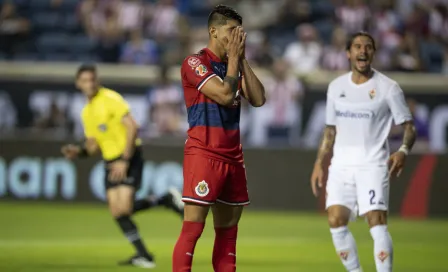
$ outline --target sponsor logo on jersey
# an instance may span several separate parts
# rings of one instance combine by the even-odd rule
[[[208,71],[205,65],[201,64],[199,66],[195,68],[195,71],[197,75],[202,77],[202,76],[206,75],[206,74]]]
[[[349,251],[339,251],[339,252],[338,254],[341,259],[345,261],[347,260],[349,253]]]
[[[377,256],[380,261],[383,262],[388,258],[389,254],[387,252],[383,251],[381,251]]]
[[[336,116],[339,117],[355,119],[370,119],[373,115],[373,114],[366,112],[360,112],[344,111],[336,110]]]
[[[371,89],[373,90],[369,91],[369,95],[371,99],[374,99],[376,95],[376,93],[375,89]]]
[[[195,57],[190,57],[188,60],[189,67],[190,65],[192,68],[196,68],[201,63],[199,59]]]
[[[204,179],[203,181],[199,182],[197,186],[195,187],[195,191],[198,196],[203,197],[207,196],[209,192],[209,188],[208,185]]]

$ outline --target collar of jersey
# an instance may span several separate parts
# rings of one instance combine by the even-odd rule
[[[371,82],[372,82],[375,77],[376,77],[377,73],[378,72],[374,69],[372,69],[373,73],[372,77],[367,81],[361,84],[355,84],[352,80],[352,71],[349,72],[348,80],[351,86],[356,87],[354,88],[359,88],[365,86]]]
[[[206,53],[211,59],[212,60],[216,62],[226,62],[222,60],[217,56],[208,48],[205,48],[203,49]]]

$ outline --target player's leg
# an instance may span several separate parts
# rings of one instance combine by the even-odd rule
[[[210,206],[214,204],[217,196],[220,193],[223,182],[225,178],[224,174],[223,163],[197,156],[190,156],[186,155],[184,159],[184,186],[182,199],[185,203],[184,214],[184,219],[181,233],[175,246],[173,253],[173,272],[189,272],[192,268],[193,257],[196,244],[202,233],[205,226],[206,219]]]
[[[243,206],[234,206],[223,204],[218,201],[212,208],[215,232],[215,239],[212,260],[214,271],[221,272],[232,272],[236,271],[236,249],[238,228],[238,224],[243,211]]]
[[[353,272],[361,271],[356,242],[348,227],[351,215],[356,212],[356,189],[349,170],[345,169],[339,169],[332,167],[330,170],[326,189],[327,195],[326,200],[326,204],[328,215],[328,221],[334,246],[339,257],[346,269]]]
[[[107,194],[109,208],[118,225],[125,236],[134,247],[136,251],[136,255],[120,263],[122,265],[133,265],[150,268],[155,266],[152,255],[148,252],[140,235],[137,226],[131,218],[132,213],[135,190],[133,187],[126,185],[120,185],[112,188],[108,189]]]
[[[163,196],[159,197],[155,195],[150,195],[144,199],[140,199],[135,201],[133,207],[133,213],[138,213],[136,212],[147,210],[156,207],[163,206],[173,211],[182,217],[183,217],[184,208],[184,204],[182,201],[182,195],[180,191],[176,188],[170,187],[167,192]]]
[[[387,225],[387,216],[389,196],[389,184],[387,167],[359,170],[358,175],[359,175],[358,190],[358,200],[360,208],[360,214],[365,214],[370,230],[371,235],[374,241],[374,256],[376,267],[378,272],[388,272],[392,271],[393,259],[393,243]]]
[[[218,198],[216,204],[212,207],[215,231],[215,239],[212,262],[213,263],[214,271],[223,272],[232,272],[236,271],[236,249],[238,229],[238,224],[240,220],[244,206],[249,204],[249,200],[246,175],[244,165],[228,165],[229,173],[228,177]]]

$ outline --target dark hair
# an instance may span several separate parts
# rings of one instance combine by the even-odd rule
[[[97,70],[96,66],[92,64],[82,64],[77,70],[76,74],[76,78],[77,78],[84,72],[90,72],[96,74]]]
[[[367,37],[371,40],[373,47],[373,48],[376,52],[376,46],[374,38],[368,33],[364,31],[360,31],[353,34],[352,34],[347,42],[346,46],[346,50],[349,51],[352,45],[354,40],[358,37],[362,36]]]
[[[213,25],[223,25],[227,24],[227,20],[235,20],[242,24],[242,18],[240,14],[238,14],[236,10],[228,6],[222,5],[218,5],[213,9],[208,18],[208,25],[209,27]]]

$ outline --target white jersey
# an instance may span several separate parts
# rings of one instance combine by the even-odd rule
[[[393,120],[397,125],[413,119],[405,100],[403,92],[397,83],[383,74],[375,70],[373,77],[366,82],[358,85],[353,82],[351,72],[338,77],[330,83],[327,94],[326,115],[326,124],[336,126],[336,137],[333,151],[332,166],[383,166],[387,165],[389,154],[388,138]]]

